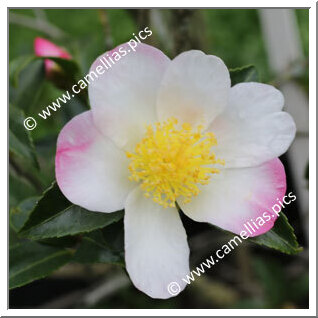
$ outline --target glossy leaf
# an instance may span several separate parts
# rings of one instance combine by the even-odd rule
[[[10,102],[17,106],[17,107],[26,111],[31,110],[32,106],[36,101],[39,96],[41,89],[43,85],[45,76],[44,69],[43,61],[39,60],[32,60],[22,69],[18,68],[19,72],[18,74],[16,70],[14,77],[14,81],[17,85],[17,86],[11,99]]]
[[[81,233],[88,232],[104,227],[112,223],[117,221],[123,217],[123,211],[109,213],[91,212],[73,204],[72,206],[53,217],[37,225],[30,228],[26,231],[21,232],[21,235],[31,239],[40,239],[56,237],[60,237],[68,235],[73,235]]]
[[[38,197],[31,197],[24,200],[16,207],[11,208],[10,211],[10,223],[15,231],[18,232],[23,226],[28,218],[38,199]]]
[[[23,200],[29,197],[37,195],[36,194],[36,189],[29,183],[25,180],[15,175],[10,168],[9,175],[9,204],[10,208],[17,205]]]
[[[113,226],[106,227],[101,230],[103,234],[104,239],[107,245],[108,246],[113,250],[119,253],[124,253],[124,224],[123,219],[122,219],[117,222],[112,225]]]
[[[302,250],[298,243],[292,227],[288,222],[287,217],[280,211],[280,216],[276,221],[274,227],[269,231],[264,234],[246,239],[247,242],[250,242],[270,248],[275,249],[281,252],[288,254],[296,254]],[[230,237],[237,236],[237,234],[232,233],[216,226],[212,225],[215,228],[223,232],[227,233]]]
[[[48,275],[70,261],[72,257],[72,251],[44,245],[34,242],[22,242],[10,247],[9,252],[9,287],[10,289],[22,286],[36,280],[44,277]]]
[[[259,80],[258,72],[257,71],[255,67],[251,65],[247,66],[245,66],[240,68],[230,69],[231,85],[233,86],[236,84],[244,82],[258,82]]]
[[[107,263],[118,264],[124,267],[124,262],[123,253],[113,250],[109,244],[108,245],[106,241],[101,230],[97,230],[86,235],[82,237],[82,241],[74,256],[74,261],[85,264],[92,263]]]
[[[9,77],[10,81],[14,87],[17,87],[18,86],[19,76],[20,72],[30,64],[35,59],[34,55],[24,55],[17,58],[10,62],[9,67]]]
[[[11,224],[9,224],[9,247],[10,247],[22,242],[22,241],[19,237],[16,232],[13,228]]]
[[[47,245],[58,247],[71,248],[76,248],[78,244],[81,239],[81,236],[79,235],[77,236],[65,236],[57,238],[56,237],[52,238],[42,239],[36,241],[38,242]]]
[[[280,251],[289,254],[296,254],[302,250],[298,243],[292,227],[288,222],[287,217],[281,212],[278,218],[275,223],[274,227],[271,230],[264,234],[250,239],[249,240],[260,245],[263,245]]]
[[[33,164],[37,169],[39,166],[35,152],[35,150],[31,136],[29,131],[24,127],[23,122],[25,118],[23,111],[17,108],[10,104],[9,109],[9,148],[11,156],[16,156],[20,159],[27,160]]]
[[[24,226],[21,230],[25,231],[48,220],[63,211],[72,206],[72,203],[67,200],[60,190],[57,184],[54,182],[43,194],[41,198],[37,202]]]
[[[22,236],[32,239],[42,239],[58,237],[88,232],[99,229],[119,220],[123,217],[123,211],[108,213],[92,212],[78,206],[74,205],[65,198],[55,182],[43,195],[35,206],[24,226],[22,228],[20,232]]]

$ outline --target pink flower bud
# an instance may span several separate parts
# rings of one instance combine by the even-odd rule
[[[46,56],[57,57],[67,59],[72,59],[72,56],[66,51],[60,47],[49,41],[43,38],[37,37],[34,41],[34,47],[35,55],[41,57]],[[54,61],[47,59],[44,60],[45,66],[45,70],[47,75],[50,76],[53,72],[60,71],[60,68]]]

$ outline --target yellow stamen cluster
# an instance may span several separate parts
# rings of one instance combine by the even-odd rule
[[[215,154],[211,151],[211,147],[217,145],[217,141],[213,133],[209,132],[202,132],[203,127],[199,126],[194,130],[190,124],[185,123],[180,126],[174,117],[162,123],[156,123],[154,129],[151,125],[147,126],[147,131],[145,137],[136,146],[134,152],[127,152],[127,157],[131,159],[129,169],[131,173],[130,180],[140,182],[140,186],[145,192],[145,197],[152,197],[153,201],[165,207],[175,207],[175,203],[177,199],[184,203],[190,202],[192,196],[196,196],[200,191],[198,185],[204,185],[208,184],[212,174],[219,173],[219,169],[211,166],[215,164],[219,164],[224,165],[224,161],[215,158]]]

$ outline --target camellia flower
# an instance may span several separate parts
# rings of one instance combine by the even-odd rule
[[[57,57],[67,59],[69,60],[73,58],[72,57],[68,52],[51,42],[43,38],[37,37],[34,41],[34,47],[35,55],[41,57]],[[49,59],[45,59],[44,61],[46,74],[49,76],[54,72],[58,72],[60,71],[60,67],[53,61]]]
[[[187,51],[171,60],[156,48],[140,43],[135,51],[124,56],[101,76],[89,84],[89,97],[92,109],[73,118],[62,130],[57,140],[56,177],[61,190],[70,201],[89,210],[110,213],[124,208],[125,246],[126,267],[132,281],[137,288],[153,298],[171,298],[167,288],[170,282],[177,282],[182,290],[186,284],[182,279],[189,273],[189,250],[186,233],[175,204],[189,217],[196,221],[210,223],[237,234],[244,230],[243,224],[251,219],[255,219],[284,197],[286,189],[286,178],[283,165],[277,157],[287,150],[295,136],[295,125],[291,116],[282,110],[284,99],[280,91],[269,85],[257,83],[242,83],[231,87],[229,72],[222,60],[215,56],[206,55],[200,51]],[[261,226],[255,235],[263,234],[272,227],[278,216],[274,215],[272,220]],[[108,53],[129,51],[129,46],[125,44]],[[90,71],[95,71],[105,53],[94,62]]]

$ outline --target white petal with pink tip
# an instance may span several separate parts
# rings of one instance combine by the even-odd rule
[[[262,216],[264,211],[272,211],[272,206],[278,202],[277,197],[280,201],[286,193],[286,178],[284,168],[279,159],[274,159],[258,167],[235,169],[223,169],[219,175],[213,175],[211,182],[207,185],[202,187],[202,192],[189,203],[185,204],[180,203],[180,206],[184,213],[195,221],[211,223],[223,229],[239,234],[244,229],[244,223],[248,222],[251,218],[255,220],[258,216]],[[253,236],[267,232],[273,225],[278,215],[272,213],[273,217],[260,228]]]
[[[81,206],[92,211],[107,212],[113,212],[124,208],[124,203],[128,193],[133,186],[128,180],[127,160],[123,151],[114,146],[112,142],[99,133],[94,126],[91,111],[87,111],[73,118],[62,130],[59,136],[57,144],[56,163],[56,178],[59,186],[64,195],[73,203]]]

